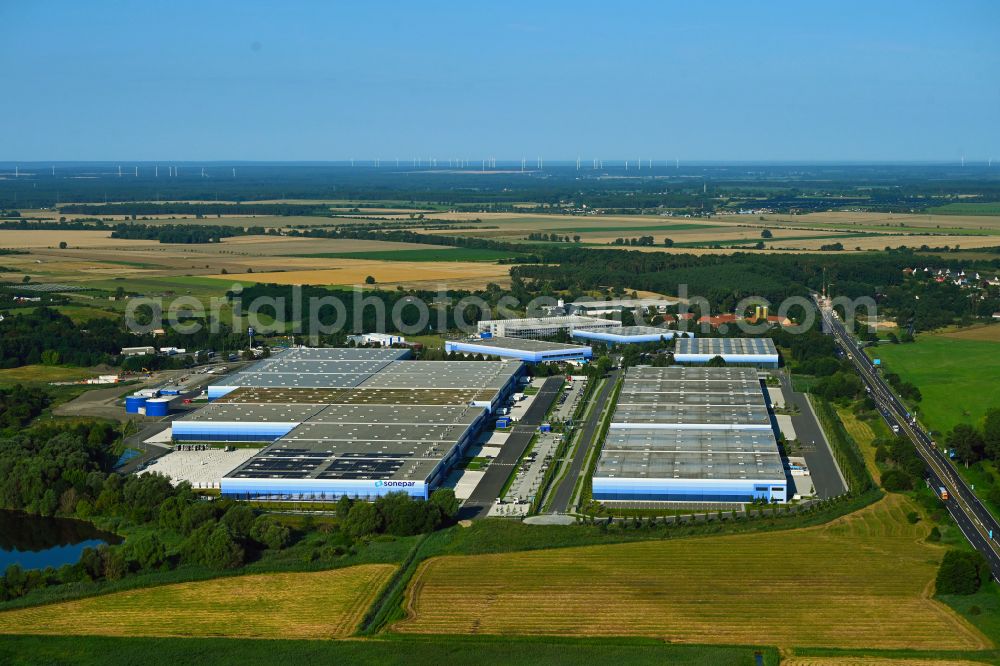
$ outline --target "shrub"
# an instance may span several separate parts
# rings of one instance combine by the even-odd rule
[[[984,573],[988,575],[989,569],[985,558],[977,551],[965,551],[949,550],[943,559],[936,578],[936,590],[938,594],[948,594],[969,595],[978,591],[983,581]]]

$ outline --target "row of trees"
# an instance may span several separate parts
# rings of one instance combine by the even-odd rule
[[[986,413],[979,427],[970,424],[962,423],[955,426],[947,435],[945,441],[948,448],[953,450],[957,459],[965,463],[970,464],[983,460],[1000,461],[1000,408],[991,408]]]
[[[26,387],[19,384],[9,388],[0,387],[0,436],[9,435],[26,426],[50,404],[51,398],[47,391],[38,387]]]
[[[428,501],[413,500],[406,492],[393,492],[379,497],[375,502],[353,501],[345,495],[339,499],[337,513],[343,520],[342,527],[351,537],[359,538],[382,533],[397,536],[407,536],[431,532],[453,523],[458,513],[459,503],[452,489],[440,488],[432,493]]]

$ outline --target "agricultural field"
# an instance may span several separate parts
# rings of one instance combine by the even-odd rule
[[[387,564],[369,564],[318,572],[261,574],[227,577],[204,581],[174,584],[116,593],[73,601],[0,612],[0,634],[86,635],[183,637],[214,636],[260,638],[328,639],[347,636],[355,630],[363,614],[396,568]]]
[[[487,555],[435,557],[422,563],[410,585],[405,602],[408,616],[391,627],[397,632],[438,634],[461,633],[579,636],[644,636],[682,643],[760,643],[780,646],[905,649],[983,649],[992,647],[990,640],[946,606],[931,598],[934,577],[945,548],[923,542],[929,528],[923,523],[909,524],[904,517],[917,506],[904,496],[891,495],[866,508],[822,526],[782,532],[706,537]]]
[[[761,222],[757,216],[732,216],[736,219],[752,219],[761,224],[794,227],[802,229],[837,229],[855,231],[872,231],[890,233],[925,233],[958,235],[967,234],[981,234],[1000,235],[1000,214],[990,215],[946,215],[930,213],[914,213],[908,214],[831,211],[801,215],[765,214]]]
[[[474,248],[443,247],[429,246],[424,245],[419,249],[379,250],[367,251],[353,251],[309,254],[300,256],[312,258],[330,258],[365,259],[385,261],[405,261],[412,262],[425,261],[429,262],[440,261],[460,261],[495,262],[499,260],[517,256],[516,252]]]
[[[242,276],[222,275],[212,276],[221,280],[271,283],[291,285],[363,285],[368,276],[373,276],[378,285],[413,287],[435,289],[443,285],[450,288],[481,288],[491,281],[502,285],[509,282],[509,266],[480,262],[465,262],[391,261],[348,259],[325,259],[326,264],[324,268],[298,270],[294,268],[276,272],[255,272],[251,275]]]
[[[778,651],[769,647],[672,645],[653,640],[617,639],[495,639],[491,637],[433,637],[397,636],[344,640],[307,640],[207,638],[128,638],[97,636],[6,636],[0,643],[0,664],[75,664],[79,666],[134,666],[136,654],[141,654],[144,666],[174,666],[191,663],[195,656],[199,664],[378,664],[382,666],[439,666],[443,664],[530,664],[534,666],[576,666],[584,662],[646,665],[697,666],[779,666]],[[755,660],[758,652],[763,660]]]
[[[869,356],[881,359],[884,368],[900,375],[903,380],[911,382],[921,390],[922,400],[919,404],[919,418],[933,430],[944,433],[962,422],[975,424],[982,418],[988,408],[1000,406],[1000,384],[996,378],[1000,376],[1000,342],[993,335],[993,329],[1000,329],[999,325],[934,334],[921,334],[913,344],[883,344],[867,350]]]
[[[732,253],[732,249],[711,249],[712,244],[729,245],[748,248],[763,240],[768,251],[783,252],[817,251],[822,245],[840,242],[847,251],[864,251],[903,246],[917,248],[923,245],[975,248],[1000,246],[1000,216],[910,215],[867,213],[830,212],[801,215],[719,215],[708,218],[687,219],[645,215],[588,216],[523,214],[515,213],[445,213],[427,216],[428,221],[444,219],[460,220],[482,226],[477,229],[448,230],[430,229],[425,233],[452,234],[511,242],[524,242],[530,233],[537,232],[574,236],[579,235],[582,244],[592,247],[609,247],[617,237],[654,236],[656,243],[653,247],[629,248],[644,251],[663,251],[662,239],[668,237],[676,243],[670,252],[711,253]],[[766,228],[771,231],[773,238],[762,239],[759,234]]]
[[[228,238],[213,244],[172,244],[107,238],[107,232],[67,232],[25,232],[36,235],[36,239],[18,239],[21,249],[28,249],[30,254],[5,256],[3,265],[13,270],[0,275],[0,280],[20,281],[25,274],[34,282],[86,283],[92,287],[113,290],[121,285],[130,291],[153,295],[167,291],[198,296],[220,295],[229,285],[221,286],[218,281],[273,282],[282,284],[361,285],[370,274],[381,284],[436,288],[443,284],[450,288],[479,288],[490,282],[508,283],[510,267],[495,263],[515,253],[437,245],[349,239],[305,239],[292,237],[248,236]],[[22,232],[0,231],[0,248],[8,235]],[[59,239],[66,236],[69,248],[58,249]]]

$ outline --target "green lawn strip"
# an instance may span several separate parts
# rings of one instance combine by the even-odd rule
[[[927,660],[958,661],[967,660],[984,663],[1000,663],[1000,650],[971,651],[925,650],[881,650],[877,649],[861,650],[829,648],[797,648],[792,651],[795,657],[825,657],[838,658],[861,657],[873,657],[888,660]],[[822,663],[818,659],[815,663]]]
[[[778,666],[780,653],[772,647],[696,645],[674,645],[651,639],[484,636],[409,636],[387,635],[365,640],[270,640],[214,638],[118,638],[91,636],[4,636],[0,643],[0,662],[14,666],[41,664],[77,664],[81,666],[130,666],[138,661],[149,666],[201,663],[242,665],[257,663],[316,663],[436,666],[445,663],[488,663],[555,665],[575,666],[583,662],[643,664],[671,664],[675,666],[754,665],[758,651],[765,666]]]

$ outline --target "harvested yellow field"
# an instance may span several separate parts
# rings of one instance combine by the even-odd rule
[[[329,639],[347,636],[355,630],[364,612],[395,570],[395,566],[371,564],[320,572],[265,574],[231,577],[128,591],[73,601],[15,610],[0,613],[0,634],[89,635],[122,636]]]
[[[991,646],[988,639],[954,612],[931,598],[933,580],[945,549],[924,542],[927,526],[908,524],[904,515],[917,507],[902,496],[889,496],[872,506],[823,526],[792,531],[643,542],[490,555],[437,557],[422,563],[407,592],[408,617],[393,626],[394,631],[437,634],[460,633],[601,636],[625,635],[653,637],[669,641],[714,644],[768,644],[805,647],[979,649]]]
[[[110,239],[110,231],[56,230],[30,230],[26,231],[12,230],[0,230],[0,248],[19,249],[46,248],[57,248],[60,242],[65,242],[72,247],[101,247],[110,246],[133,247],[149,246],[156,241]]]
[[[903,246],[911,248],[918,248],[924,245],[932,248],[948,246],[952,248],[959,246],[965,249],[1000,246],[1000,237],[993,235],[886,235],[884,236],[848,236],[844,238],[828,238],[813,240],[785,241],[767,241],[767,247],[774,245],[783,248],[803,250],[807,249],[818,250],[822,245],[840,242],[846,250],[881,250],[887,247],[896,248]]]
[[[941,337],[963,340],[972,340],[994,342],[1000,342],[1000,324],[994,323],[985,325],[950,330],[935,334]]]
[[[821,225],[833,228],[870,227],[875,228],[884,227],[888,230],[902,225],[906,228],[922,228],[946,233],[948,229],[961,229],[973,231],[994,232],[1000,230],[1000,216],[984,215],[958,215],[879,213],[832,211],[795,215],[769,214],[764,215],[766,224],[773,224],[777,223],[794,226],[806,226]],[[759,221],[757,216],[732,216],[736,219]]]
[[[875,438],[875,434],[870,426],[856,417],[849,409],[837,408],[838,415],[844,425],[846,430],[858,445],[864,459],[869,472],[877,482],[880,482],[880,471],[875,461],[875,448],[871,445]]]
[[[509,266],[479,262],[416,262],[346,259],[330,259],[322,261],[329,267],[317,270],[291,270],[280,272],[254,272],[251,279],[256,282],[309,285],[363,285],[367,276],[373,276],[379,285],[423,285],[438,284],[450,286],[482,286],[489,282],[506,283],[509,279]],[[214,278],[232,280],[232,276],[222,275],[206,275]],[[284,262],[289,263],[287,257]]]

